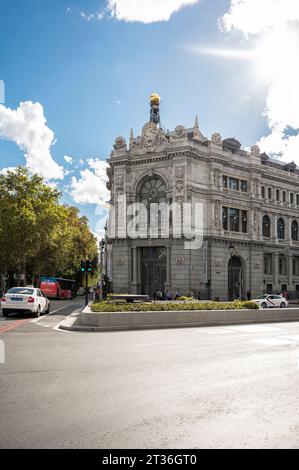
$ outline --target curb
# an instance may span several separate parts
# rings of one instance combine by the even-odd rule
[[[58,328],[62,330],[71,331],[86,331],[85,327],[84,326],[80,326],[80,319],[81,313],[83,313],[85,309],[89,309],[90,311],[90,305],[94,302],[92,301],[88,303],[88,305],[81,311],[72,313],[64,320],[58,325]],[[88,326],[88,331],[90,331]]]
[[[233,318],[225,315],[221,318],[199,318],[191,322],[186,319],[178,322],[170,318],[163,322],[156,321],[158,317],[154,320],[135,323],[129,320],[124,322],[114,321],[109,320],[101,321],[101,324],[81,324],[83,315],[92,313],[90,307],[92,303],[91,301],[81,312],[77,312],[72,314],[58,326],[60,329],[70,331],[93,332],[124,331],[158,329],[163,329],[217,326],[226,326],[230,325],[278,323],[299,321],[299,308],[296,308],[296,315],[292,315],[291,312],[287,312],[287,310],[283,310],[284,314],[283,316],[274,311],[269,315],[258,318]],[[194,314],[196,311],[185,311],[185,313]],[[163,312],[150,312],[150,314],[159,314]],[[110,314],[97,314],[104,317]],[[123,315],[123,313],[118,314],[114,312],[112,315]],[[137,312],[126,312],[127,315]],[[208,311],[210,315],[214,311]],[[249,311],[243,310],[245,314]],[[171,312],[175,314],[180,312]],[[262,310],[266,313],[267,310]],[[227,313],[232,312],[227,310]],[[218,313],[223,311],[216,311]]]

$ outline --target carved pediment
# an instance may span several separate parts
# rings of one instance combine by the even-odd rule
[[[136,143],[133,147],[131,151],[133,153],[150,153],[154,152],[158,150],[163,150],[167,143],[167,139],[163,130],[158,127],[155,123],[151,122],[145,124],[142,130],[142,134],[140,139]]]

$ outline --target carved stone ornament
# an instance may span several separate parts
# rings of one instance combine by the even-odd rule
[[[141,138],[139,142],[135,145],[133,151],[141,149],[145,149],[148,153],[153,152],[158,149],[166,145],[167,140],[163,131],[153,122],[148,122],[150,123],[145,124],[143,128]]]
[[[117,261],[116,259],[118,265],[123,265],[125,260],[123,256],[121,256],[117,257]]]
[[[185,138],[187,136],[187,132],[186,128],[182,125],[177,125],[175,129],[175,134],[170,137],[175,140]]]
[[[260,149],[258,145],[253,145],[251,148],[251,153],[256,156],[259,156],[260,154]]]
[[[185,190],[185,171],[184,167],[178,167],[176,168],[175,169],[175,198],[177,202],[181,202],[184,198]]]
[[[184,258],[183,256],[177,256],[176,259],[176,263],[179,264],[184,264],[185,259]]]
[[[116,176],[115,185],[116,193],[119,195],[123,195],[124,193],[124,183],[125,181],[124,176],[118,176],[117,178]]]
[[[118,136],[120,137],[117,137],[115,141],[114,148],[116,150],[125,149],[127,148],[126,141],[124,137]]]
[[[216,145],[221,145],[222,143],[222,138],[220,134],[221,133],[215,132],[211,137],[211,142]]]
[[[216,257],[215,260],[215,265],[217,266],[221,266],[223,263],[223,258],[219,257]]]

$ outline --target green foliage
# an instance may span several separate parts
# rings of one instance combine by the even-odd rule
[[[97,254],[97,243],[88,226],[88,221],[85,217],[81,217],[77,208],[59,204],[61,195],[59,191],[45,184],[44,179],[36,174],[31,175],[27,168],[19,167],[13,171],[9,171],[4,175],[0,175],[0,260],[1,272],[24,273],[31,279],[40,275],[57,275],[67,277],[76,277],[81,257],[89,257],[96,260]]]
[[[170,301],[146,303],[132,303],[126,304],[114,303],[107,301],[96,301],[91,306],[91,310],[94,312],[119,312],[134,311],[138,312],[157,311],[168,311],[201,310],[229,310],[252,309],[259,309],[258,305],[254,302],[250,301],[243,302],[239,301],[229,302],[195,301],[177,302]]]

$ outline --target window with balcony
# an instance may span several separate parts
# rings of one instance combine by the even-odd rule
[[[235,208],[231,208],[223,207],[222,210],[222,223],[223,229],[229,231],[247,233],[247,210],[240,210]]]
[[[239,189],[239,180],[235,178],[229,178],[229,189],[232,190],[238,191]]]
[[[268,199],[271,200],[272,198],[272,189],[270,188],[268,188]]]
[[[262,226],[263,237],[270,238],[271,234],[270,225],[270,220],[269,216],[266,215],[263,217]]]
[[[293,241],[298,241],[298,225],[297,221],[293,220],[291,226],[291,237]]]
[[[241,191],[243,192],[247,192],[247,181],[243,180],[241,180]]]
[[[290,193],[290,204],[294,204],[294,194],[292,193]]]
[[[277,235],[278,239],[282,240],[285,239],[285,224],[283,219],[281,218],[279,218],[277,222]]]

